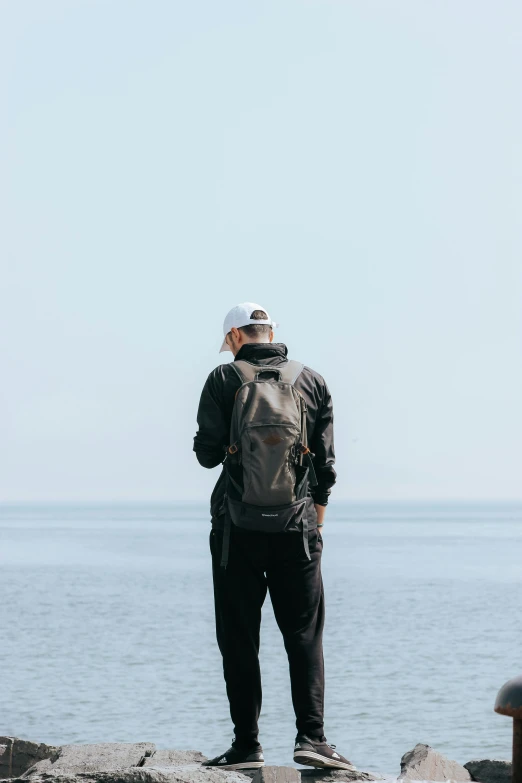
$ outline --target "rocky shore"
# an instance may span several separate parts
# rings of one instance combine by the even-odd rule
[[[302,783],[339,783],[357,781],[453,781],[460,783],[475,781],[482,783],[511,783],[511,762],[485,759],[467,762],[463,765],[448,759],[426,744],[419,744],[403,755],[397,775],[382,778],[365,771],[324,770],[309,768],[298,769],[290,766],[265,766],[258,770],[238,772],[200,766],[207,758],[197,750],[171,750],[157,749],[154,743],[106,743],[53,746],[12,737],[0,737],[0,779],[10,783],[252,783]]]

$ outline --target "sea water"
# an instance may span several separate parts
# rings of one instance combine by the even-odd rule
[[[152,741],[160,748],[198,749],[209,756],[225,751],[233,736],[215,631],[209,540],[210,523],[206,506],[140,505],[22,506],[0,506],[1,705],[0,733],[52,744],[122,741]],[[392,776],[398,774],[401,755],[421,741],[462,763],[478,758],[510,758],[512,721],[493,712],[496,692],[507,679],[522,673],[522,506],[510,504],[344,504],[331,502],[326,518],[322,566],[326,600],[324,643],[326,681],[325,734],[359,768]],[[263,695],[260,735],[268,764],[291,764],[295,730],[285,649],[267,597],[263,610],[261,652]]]

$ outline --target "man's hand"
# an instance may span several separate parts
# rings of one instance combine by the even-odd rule
[[[318,504],[314,504],[315,509],[317,513],[317,523],[320,524],[324,523],[324,519],[326,511],[326,506],[323,506]]]

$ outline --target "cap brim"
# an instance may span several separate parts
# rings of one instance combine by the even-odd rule
[[[221,353],[222,352],[231,351],[230,347],[229,346],[226,341],[226,338],[224,338],[222,345],[219,352]]]

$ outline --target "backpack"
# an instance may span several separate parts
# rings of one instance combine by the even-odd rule
[[[230,429],[230,442],[224,462],[225,472],[225,521],[221,565],[227,567],[231,524],[249,530],[272,532],[302,531],[305,551],[309,560],[307,509],[308,488],[317,484],[311,453],[307,445],[306,426],[306,401],[294,385],[304,366],[294,360],[278,366],[256,365],[238,359],[231,364],[242,383],[235,396]]]

